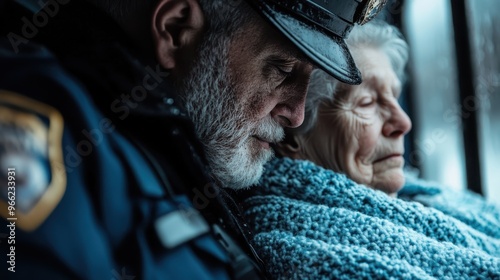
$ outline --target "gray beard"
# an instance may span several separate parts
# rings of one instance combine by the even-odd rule
[[[270,117],[257,124],[247,118],[249,107],[239,100],[234,87],[228,74],[228,54],[230,39],[208,36],[201,47],[198,60],[193,67],[191,71],[184,80],[179,90],[186,110],[194,124],[197,135],[203,145],[211,173],[215,181],[222,187],[236,189],[247,188],[257,183],[263,172],[263,165],[274,156],[273,150],[255,149],[255,140],[251,135],[258,135],[265,139],[272,139],[277,142],[284,138],[284,132],[280,125],[273,121]]]

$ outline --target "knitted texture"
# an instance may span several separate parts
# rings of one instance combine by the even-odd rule
[[[408,175],[404,188],[399,193],[399,197],[406,200],[419,202],[425,205],[436,209],[463,222],[472,227],[496,239],[500,239],[500,206],[496,204],[487,201],[481,196],[467,190],[459,191],[431,182],[425,181]]]
[[[266,264],[266,268],[274,279],[482,279],[500,279],[500,241],[497,230],[477,228],[442,212],[419,203],[392,198],[381,192],[356,183],[344,176],[317,166],[310,162],[285,158],[272,160],[266,167],[266,171],[253,195],[243,201],[244,213],[254,233],[254,245]],[[435,195],[441,191],[430,191]],[[474,225],[482,226],[483,222]]]

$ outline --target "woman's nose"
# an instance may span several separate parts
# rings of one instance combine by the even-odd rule
[[[383,128],[383,134],[387,137],[396,137],[403,136],[408,133],[411,129],[412,123],[409,117],[406,113],[397,102],[391,109],[391,115],[386,121]]]

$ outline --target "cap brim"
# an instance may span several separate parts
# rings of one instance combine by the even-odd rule
[[[261,13],[270,21],[307,56],[323,70],[342,82],[350,84],[360,84],[362,81],[361,76],[343,38],[333,35],[329,36],[311,26],[307,25],[287,14],[274,10],[263,1],[259,1],[262,6]]]

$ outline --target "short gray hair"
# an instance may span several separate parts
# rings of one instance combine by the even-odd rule
[[[405,68],[408,61],[409,53],[408,46],[401,33],[397,28],[383,21],[374,20],[362,26],[355,26],[351,32],[346,42],[349,48],[371,47],[382,51],[387,55],[396,74],[401,81],[405,81]],[[299,128],[288,130],[297,135],[306,134],[313,128],[316,122],[320,104],[325,101],[332,101],[337,90],[340,82],[322,70],[314,70],[312,74],[305,105],[305,118],[303,123]]]

